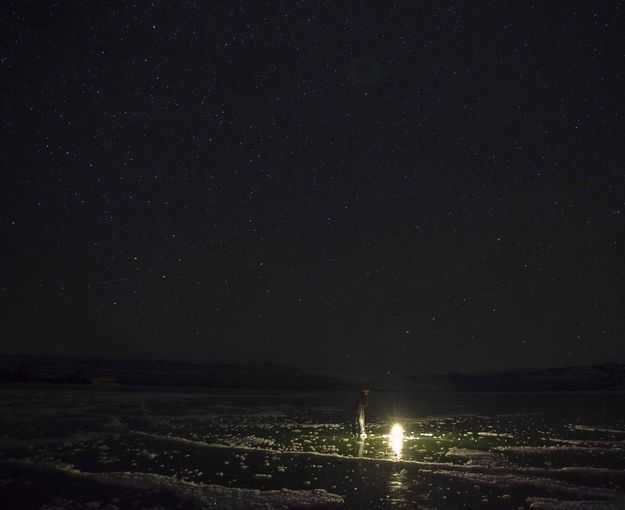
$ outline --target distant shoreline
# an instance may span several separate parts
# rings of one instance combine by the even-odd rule
[[[203,365],[180,361],[129,359],[104,359],[57,357],[26,355],[0,355],[0,384],[38,383],[105,386],[177,387],[216,389],[317,390],[357,390],[365,386],[378,391],[413,391],[425,393],[520,393],[553,392],[625,392],[625,365],[616,363],[537,370],[491,372],[476,374],[451,373],[445,374],[416,373],[376,382],[354,382],[335,377],[312,373],[297,368],[262,363],[248,364],[224,363]]]
[[[295,368],[269,364],[223,364],[201,365],[184,362],[172,362],[164,360],[143,360],[139,359],[117,360],[90,359],[21,355],[0,355],[0,383],[39,383],[108,386],[185,387],[212,388],[245,388],[317,390],[356,390],[360,385],[338,378],[306,372]]]

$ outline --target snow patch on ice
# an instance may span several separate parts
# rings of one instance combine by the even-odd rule
[[[252,435],[241,438],[238,438],[229,442],[234,446],[253,448],[259,447],[264,448],[269,448],[275,444],[275,440],[270,438],[265,438],[253,435]]]
[[[199,484],[161,475],[145,473],[132,473],[120,472],[93,475],[97,479],[110,482],[115,485],[149,490],[156,489],[166,489],[175,493],[185,500],[194,500],[202,507],[214,507],[222,509],[271,508],[295,507],[300,508],[317,508],[341,505],[343,501],[342,497],[322,489],[308,490],[289,490],[285,489],[265,491],[235,488],[212,484]]]
[[[55,498],[51,503],[42,506],[40,510],[118,510],[118,506],[110,504],[104,504],[98,501],[84,502],[63,498]],[[158,510],[157,508],[152,510]]]
[[[446,452],[445,457],[452,460],[460,460],[465,462],[468,464],[489,465],[498,464],[502,464],[506,462],[505,456],[500,453],[488,451],[474,450],[452,447]]]
[[[6,462],[32,469],[59,472],[81,479],[86,479],[114,486],[137,489],[144,491],[165,490],[175,495],[182,501],[194,503],[194,508],[217,508],[225,510],[289,508],[323,508],[341,506],[344,501],[341,496],[322,489],[306,490],[290,490],[286,489],[265,491],[230,487],[214,484],[203,484],[186,481],[173,477],[150,473],[115,472],[103,473],[82,472],[66,464],[37,464],[30,461],[15,460]]]
[[[587,431],[596,432],[601,432],[615,434],[625,434],[625,430],[606,428],[597,427],[578,424],[570,425],[571,430]]]
[[[272,475],[267,473],[258,473],[253,475],[253,478],[258,479],[271,479],[272,477]]]
[[[527,499],[527,502],[530,503],[530,508],[534,510],[625,510],[625,504],[618,502],[611,502],[600,500],[591,500],[569,501],[550,498],[536,498],[532,497]]]
[[[497,437],[514,438],[514,435],[507,433],[502,433],[487,431],[481,431],[476,434],[480,436],[493,437]]]
[[[508,446],[496,447],[495,450],[508,453],[531,455],[548,455],[560,452],[564,453],[589,454],[596,454],[617,453],[624,450],[616,447],[608,448],[572,445],[571,446],[553,445],[550,446]]]
[[[549,478],[521,476],[511,473],[501,474],[473,472],[445,471],[438,471],[431,474],[483,486],[489,486],[501,490],[512,490],[535,491],[542,493],[555,494],[566,497],[581,498],[587,498],[591,496],[597,499],[602,499],[614,501],[623,501],[623,492],[603,488],[575,485]]]

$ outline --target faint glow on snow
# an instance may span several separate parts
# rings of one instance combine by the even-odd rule
[[[404,430],[401,425],[396,423],[393,426],[389,435],[389,443],[396,457],[399,458],[401,457],[404,435]]]

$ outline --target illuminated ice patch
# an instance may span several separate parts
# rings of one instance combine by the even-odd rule
[[[396,423],[392,427],[391,431],[389,435],[389,443],[394,453],[397,458],[401,457],[404,435],[404,430],[401,425]]]

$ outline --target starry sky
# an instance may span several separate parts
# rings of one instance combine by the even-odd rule
[[[0,10],[1,189],[0,330],[3,352],[90,356],[160,358],[196,361],[272,362],[347,376],[404,371],[473,371],[625,361],[625,153],[624,134],[625,4],[621,2],[370,2],[293,1],[219,2],[44,2],[8,0]]]

